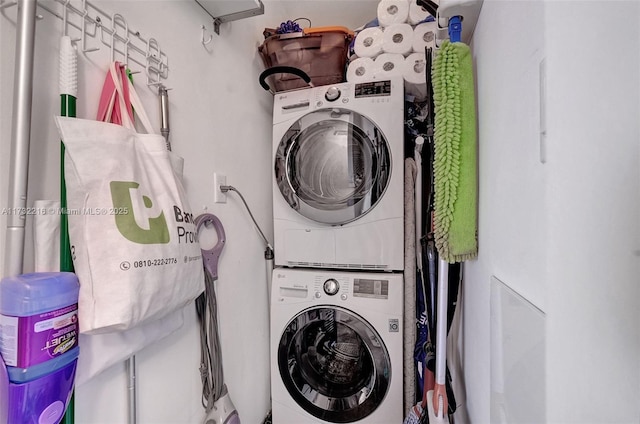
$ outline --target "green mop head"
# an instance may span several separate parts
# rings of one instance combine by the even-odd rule
[[[432,73],[435,111],[435,132],[434,181],[435,191],[434,214],[434,235],[437,249],[440,257],[450,263],[476,258],[478,249],[477,242],[477,146],[474,81],[470,48],[462,43],[445,41],[441,47],[440,51],[434,62]]]

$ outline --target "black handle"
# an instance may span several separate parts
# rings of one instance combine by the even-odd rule
[[[298,68],[287,66],[275,66],[265,70],[260,74],[259,79],[260,84],[265,90],[269,91],[270,89],[269,85],[265,81],[267,77],[277,73],[287,73],[295,75],[303,79],[307,84],[311,84],[311,79],[306,72]]]
[[[416,0],[417,5],[422,7],[423,8],[431,15],[435,18],[436,16],[437,11],[438,7],[438,4],[430,0]]]

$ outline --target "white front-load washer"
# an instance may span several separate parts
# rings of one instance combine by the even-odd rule
[[[345,83],[279,93],[274,96],[273,129],[273,195],[275,264],[279,266],[398,271],[404,267],[403,227],[404,123],[404,92],[402,79],[361,83]]]
[[[403,301],[403,280],[401,274],[327,270],[276,268],[273,273],[271,300],[271,380],[273,424],[308,424],[341,423],[382,424],[401,423],[403,419],[403,361],[402,325]]]

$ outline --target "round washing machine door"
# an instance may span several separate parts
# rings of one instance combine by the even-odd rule
[[[361,317],[351,311],[336,306],[316,306],[301,312],[289,322],[282,335],[279,343],[277,360],[281,378],[290,395],[300,407],[316,418],[335,423],[347,423],[360,420],[371,414],[381,403],[390,387],[391,365],[389,354],[376,330]]]
[[[292,208],[302,215],[316,222],[334,225],[344,224],[359,218],[371,210],[383,196],[391,177],[391,162],[389,145],[382,131],[367,117],[347,109],[335,108],[314,111],[297,120],[284,135],[277,149],[275,159],[275,176],[277,185],[284,198]]]

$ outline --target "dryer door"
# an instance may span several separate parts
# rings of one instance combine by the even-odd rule
[[[391,368],[389,354],[380,337],[373,327],[361,317],[350,311],[339,307],[325,305],[310,308],[301,312],[288,323],[279,342],[277,362],[281,378],[290,395],[308,413],[322,420],[335,423],[347,423],[360,420],[371,414],[380,404],[388,391],[391,377]]]
[[[275,159],[275,178],[281,193],[290,206],[304,216],[317,222],[334,225],[343,224],[357,219],[370,211],[383,196],[391,176],[391,162],[389,145],[381,130],[367,117],[347,109],[334,108],[314,111],[297,120],[284,135],[277,149]]]

